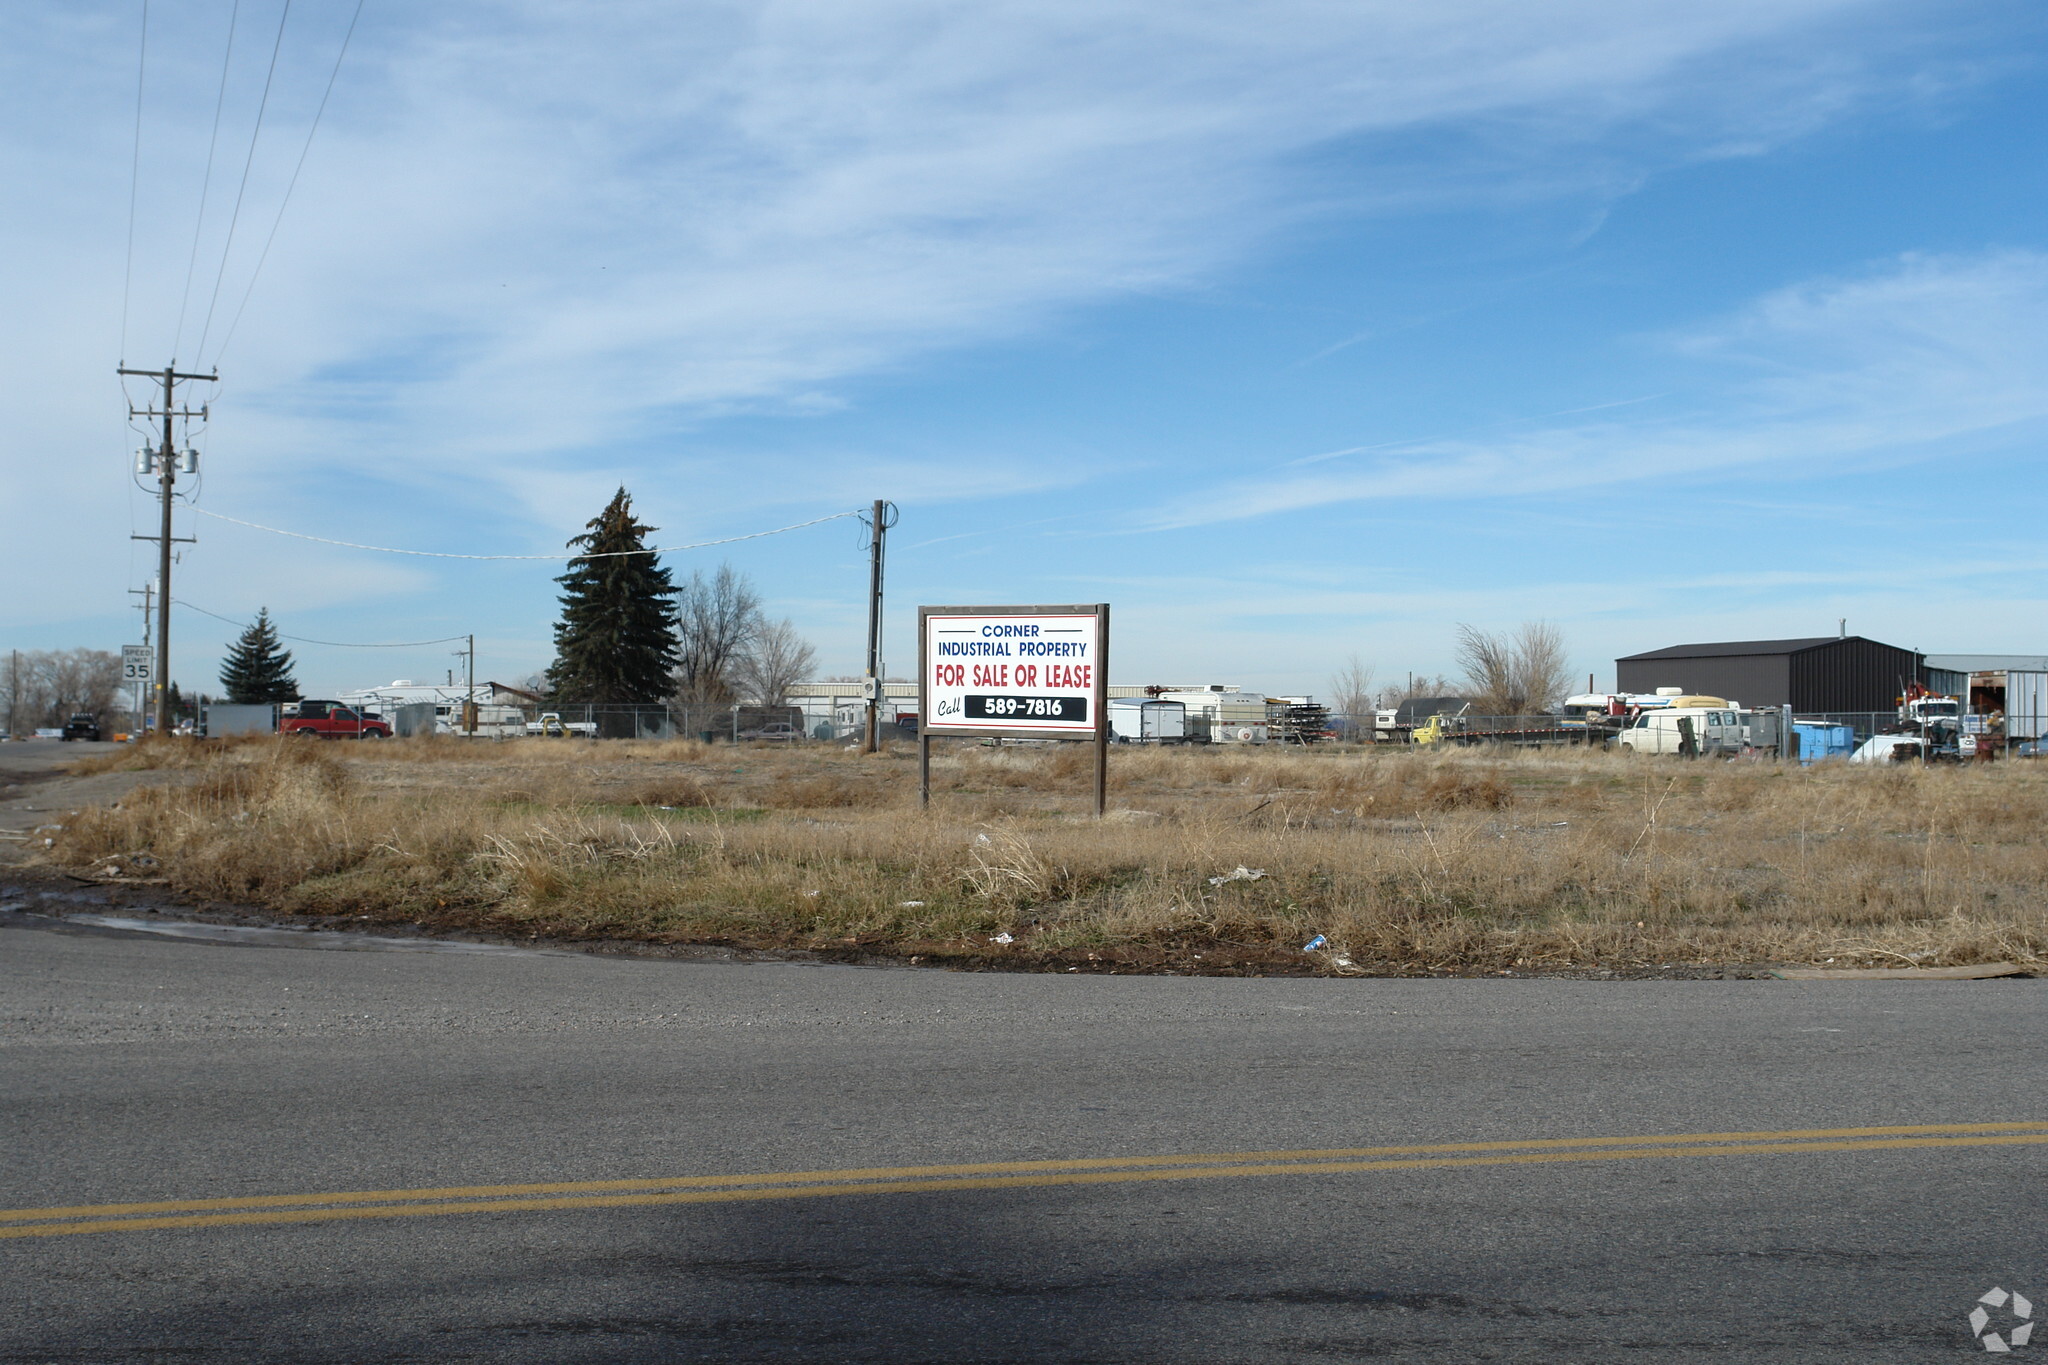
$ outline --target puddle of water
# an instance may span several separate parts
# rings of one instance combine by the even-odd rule
[[[161,918],[148,919],[91,912],[43,913],[20,901],[0,901],[0,916],[18,916],[23,920],[124,932],[136,932],[176,939],[232,945],[326,950],[545,956],[587,958],[594,955],[572,949],[531,947],[430,938],[398,938],[316,928],[229,925]],[[812,961],[759,961],[714,954],[676,959],[679,965],[776,966],[855,971],[893,968],[896,964],[856,964]],[[39,898],[46,902],[84,899],[82,895],[52,892]],[[650,960],[629,955],[617,957],[606,956],[606,960]]]
[[[13,904],[0,908],[55,923],[150,934],[188,940],[246,945],[345,951],[385,951],[471,954],[581,956],[556,950],[437,939],[400,938],[294,928],[223,925],[198,922],[136,918],[93,913],[38,915]]]

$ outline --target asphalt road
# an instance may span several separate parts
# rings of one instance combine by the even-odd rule
[[[34,827],[62,819],[63,811],[88,803],[103,803],[116,800],[144,780],[164,780],[165,774],[120,772],[81,777],[66,772],[67,766],[81,759],[122,748],[112,742],[44,740],[0,741],[0,867],[23,862],[29,850],[39,842],[33,835]]]
[[[2043,1120],[2043,982],[1633,982],[1278,980],[976,975],[816,966],[703,964],[519,952],[346,951],[177,941],[0,916],[0,1361],[1192,1361],[1928,1360],[1981,1351],[1964,1318],[1994,1284],[2048,1302],[2047,1134],[1977,1132],[1538,1147],[1536,1142]],[[1464,1144],[1500,1149],[1281,1157],[1238,1154]],[[751,1183],[688,1178],[854,1171]],[[1178,1167],[1148,1159],[1224,1153]]]

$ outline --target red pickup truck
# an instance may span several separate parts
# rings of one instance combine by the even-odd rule
[[[392,733],[389,723],[376,716],[366,716],[339,702],[323,700],[305,700],[286,706],[278,727],[283,734],[319,738],[389,738]]]

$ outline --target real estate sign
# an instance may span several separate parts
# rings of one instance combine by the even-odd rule
[[[1083,738],[1097,734],[1105,725],[1108,605],[920,608],[921,668],[920,730],[929,733]]]
[[[920,804],[930,803],[930,745],[935,736],[1092,739],[1095,753],[1093,803],[1098,818],[1105,810],[1108,737],[1107,694],[1109,605],[919,607],[920,672],[919,775]]]

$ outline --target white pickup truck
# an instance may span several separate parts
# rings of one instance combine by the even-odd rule
[[[538,720],[526,723],[525,729],[527,736],[540,737],[576,737],[595,738],[597,734],[596,722],[564,722],[558,713],[546,712]]]

